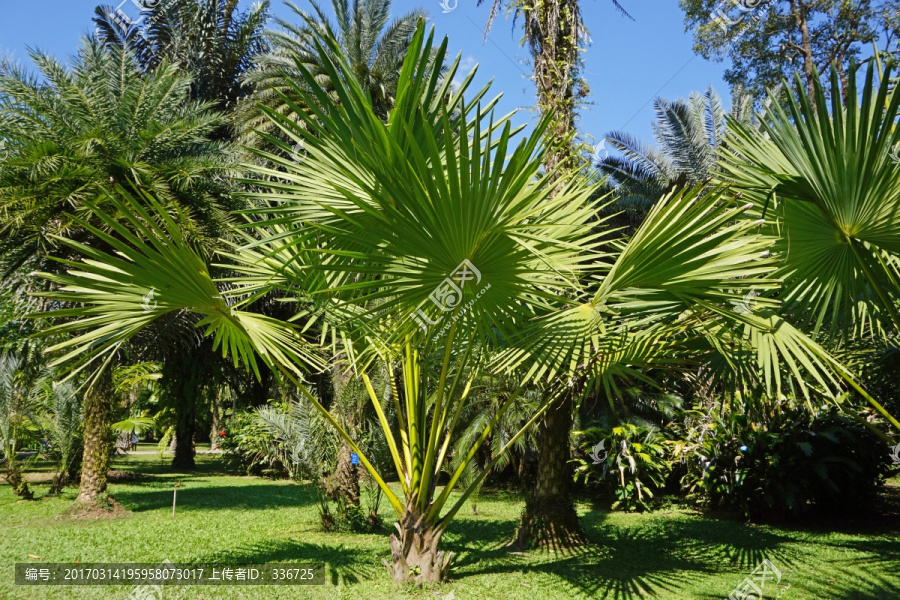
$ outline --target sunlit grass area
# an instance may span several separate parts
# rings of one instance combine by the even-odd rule
[[[321,533],[313,493],[291,482],[227,475],[216,457],[199,456],[200,470],[190,475],[170,473],[167,459],[160,460],[153,454],[115,459],[114,469],[137,474],[137,479],[111,485],[111,493],[129,512],[121,518],[74,519],[67,515],[76,491],[71,487],[60,497],[30,502],[16,501],[8,487],[0,487],[0,517],[4,525],[0,546],[0,561],[9,566],[0,582],[0,597],[13,599],[124,598],[132,591],[126,587],[18,587],[13,584],[13,562],[221,562],[226,563],[323,562],[329,582],[323,587],[282,587],[214,586],[166,588],[164,598],[205,599],[357,598],[374,599],[413,598],[497,599],[644,598],[674,599],[724,598],[766,557],[783,573],[779,586],[767,585],[765,597],[799,599],[894,599],[900,596],[900,524],[859,518],[849,523],[799,529],[747,525],[734,520],[714,518],[676,507],[647,514],[606,513],[581,502],[578,509],[591,544],[569,554],[548,552],[512,553],[502,541],[512,538],[523,503],[517,495],[486,491],[478,501],[478,517],[467,508],[445,536],[446,547],[459,555],[450,584],[424,589],[396,587],[380,561],[387,557],[386,530],[380,534]],[[176,518],[171,515],[173,486],[180,481]],[[388,505],[381,505],[385,522],[392,522]],[[895,479],[888,491],[900,493],[900,481]],[[47,485],[37,484],[39,494]]]

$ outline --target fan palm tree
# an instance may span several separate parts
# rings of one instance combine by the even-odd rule
[[[348,60],[354,76],[370,94],[376,113],[384,117],[393,105],[401,67],[417,22],[428,15],[424,10],[415,9],[390,21],[391,0],[354,0],[352,5],[345,0],[330,0],[336,21],[332,22],[321,6],[312,0],[312,12],[304,11],[291,1],[285,3],[299,20],[295,23],[279,18],[274,21],[278,27],[267,32],[269,48],[254,59],[255,67],[246,73],[243,81],[254,89],[237,118],[245,135],[243,141],[250,143],[259,141],[253,130],[258,129],[269,132],[275,130],[274,124],[258,112],[257,105],[262,104],[283,115],[293,114],[291,103],[301,99],[286,82],[284,73],[293,81],[302,81],[298,70],[297,61],[316,75],[316,85],[330,92],[334,100],[334,87],[316,49],[316,41],[333,40],[342,56]]]
[[[105,356],[156,319],[176,311],[193,311],[217,348],[256,373],[264,365],[297,382],[317,363],[316,351],[299,336],[303,326],[246,311],[252,298],[278,291],[300,303],[295,322],[313,313],[338,331],[360,373],[385,436],[401,492],[391,487],[353,437],[303,385],[297,391],[330,422],[380,487],[398,516],[388,566],[397,581],[431,582],[446,578],[452,557],[438,546],[445,530],[494,465],[554,405],[554,399],[589,386],[614,391],[615,380],[646,364],[670,368],[719,350],[737,363],[749,355],[758,362],[759,383],[775,395],[792,374],[801,392],[838,394],[839,379],[848,375],[824,351],[771,311],[744,315],[728,307],[752,289],[777,289],[778,281],[767,276],[775,266],[762,255],[769,242],[743,214],[745,206],[732,203],[720,193],[676,195],[658,204],[637,234],[608,256],[608,239],[591,233],[596,217],[593,186],[578,177],[538,178],[549,148],[542,144],[548,119],[512,147],[517,131],[506,118],[492,120],[490,108],[464,101],[466,88],[448,95],[460,58],[441,76],[446,40],[434,51],[422,25],[413,38],[399,81],[396,105],[384,123],[334,45],[319,53],[342,101],[332,105],[310,71],[300,68],[305,85],[291,85],[307,106],[324,106],[320,112],[295,114],[303,123],[267,110],[291,137],[305,140],[309,159],[298,162],[268,154],[275,167],[258,169],[259,175],[277,174],[258,197],[271,203],[247,234],[247,244],[227,253],[237,275],[230,278],[231,293],[212,279],[204,261],[185,240],[176,223],[150,196],[111,198],[123,222],[99,208],[94,214],[111,232],[93,229],[117,253],[65,240],[85,255],[85,262],[67,261],[70,273],[43,275],[60,287],[49,299],[82,305],[55,314],[76,319],[59,327],[77,336],[54,346],[77,371],[102,364]],[[436,487],[475,379],[490,371],[520,374],[519,381],[468,448],[442,489]],[[470,462],[523,391],[538,381],[556,389],[496,451],[482,473],[463,486],[459,483]],[[363,366],[382,361],[393,375],[391,401],[397,421],[393,428]],[[151,287],[160,291],[157,305],[147,312],[140,301]]]
[[[828,98],[824,84],[817,72],[811,83],[818,107],[831,107],[827,112],[816,111],[802,88],[782,106],[773,102],[762,119],[762,135],[747,127],[734,123],[722,164],[722,177],[755,203],[754,209],[777,240],[771,252],[780,259],[779,275],[785,279],[784,304],[789,309],[807,317],[815,332],[821,331],[839,339],[860,338],[868,334],[889,339],[900,329],[900,271],[900,172],[890,153],[900,141],[900,89],[891,85],[889,69],[877,82],[872,64],[860,89],[851,75],[845,105],[839,93]],[[832,70],[830,92],[840,89],[840,77]]]
[[[239,0],[168,0],[164,2],[147,3],[139,19],[124,21],[116,8],[105,5],[96,7],[94,20],[101,40],[110,44],[133,49],[144,71],[152,72],[165,62],[175,64],[191,76],[191,96],[193,100],[214,103],[219,110],[233,110],[238,100],[250,91],[242,81],[242,77],[252,64],[252,57],[263,52],[267,48],[262,32],[268,16],[269,0],[254,3],[248,11],[237,11]]]
[[[900,88],[892,84],[890,69],[877,81],[873,64],[869,65],[861,88],[857,87],[856,66],[849,78],[846,100],[842,102],[839,74],[832,68],[829,100],[823,80],[816,72],[810,82],[815,98],[814,104],[796,78],[796,94],[788,98],[784,107],[772,101],[762,121],[763,136],[740,124],[734,124],[728,141],[729,149],[722,157],[722,177],[753,202],[755,211],[775,239],[770,252],[779,260],[778,276],[785,280],[784,305],[813,330],[836,342],[878,340],[889,348],[900,328],[900,172],[891,154],[900,142]]]

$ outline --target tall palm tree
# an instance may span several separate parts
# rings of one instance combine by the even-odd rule
[[[589,40],[582,18],[579,0],[491,0],[491,11],[485,31],[486,35],[495,17],[506,4],[523,23],[522,44],[527,46],[531,55],[537,96],[537,106],[542,116],[551,122],[545,131],[545,141],[551,149],[545,156],[544,168],[551,182],[569,171],[577,169],[580,163],[573,143],[578,104],[587,92],[581,74],[581,49]],[[517,537],[520,544],[543,543],[546,532],[531,525],[546,522],[552,531],[560,532],[559,538],[577,541],[580,537],[577,515],[568,491],[571,475],[569,467],[570,449],[569,437],[573,422],[573,399],[567,396],[562,399],[558,408],[548,413],[540,428],[540,465],[534,492],[528,502]],[[613,7],[624,16],[631,17],[617,0],[612,0]]]
[[[596,167],[609,178],[608,187],[615,192],[617,206],[643,214],[672,187],[683,188],[707,183],[712,176],[727,131],[726,114],[720,98],[711,85],[704,93],[693,92],[687,100],[669,101],[661,97],[654,100],[655,122],[651,125],[657,148],[637,139],[626,132],[614,131],[605,134],[605,140],[622,156],[607,156],[599,160]],[[737,87],[732,95],[732,116],[735,120],[749,124],[751,118],[752,98]]]
[[[591,233],[595,220],[594,187],[576,176],[550,181],[538,176],[549,148],[541,143],[547,120],[512,147],[517,131],[505,117],[494,122],[488,107],[463,102],[467,89],[447,95],[460,58],[440,77],[447,39],[434,51],[422,25],[413,40],[399,80],[396,105],[386,123],[373,109],[366,91],[350,74],[352,66],[333,52],[320,51],[343,102],[328,105],[326,91],[314,88],[315,74],[303,69],[305,102],[328,107],[316,115],[299,114],[302,124],[268,110],[290,135],[305,140],[310,157],[300,162],[271,157],[288,174],[259,195],[272,203],[247,237],[247,245],[228,254],[237,273],[230,293],[212,279],[203,259],[188,245],[174,220],[149,197],[113,199],[124,222],[99,209],[95,213],[116,235],[98,232],[117,252],[73,244],[91,260],[70,264],[71,273],[44,275],[61,287],[48,298],[83,306],[63,314],[80,317],[63,328],[81,335],[55,347],[82,368],[97,363],[153,320],[178,311],[196,312],[218,349],[257,373],[264,364],[296,382],[315,366],[317,352],[300,337],[303,326],[246,311],[247,299],[277,291],[301,304],[295,319],[308,320],[307,302],[348,341],[357,368],[383,361],[393,376],[391,398],[385,399],[360,372],[386,439],[402,493],[398,495],[353,438],[303,384],[297,389],[333,426],[381,488],[398,517],[388,565],[396,581],[432,582],[446,578],[452,555],[439,548],[442,534],[494,465],[554,404],[553,399],[581,388],[615,389],[615,380],[642,365],[670,366],[720,350],[737,362],[748,355],[760,362],[761,384],[777,394],[792,371],[781,364],[803,365],[821,388],[836,395],[842,368],[813,342],[772,313],[742,314],[728,308],[752,289],[777,289],[778,281],[766,276],[775,266],[762,254],[769,242],[743,214],[745,208],[718,193],[677,195],[658,204],[636,235],[611,256],[603,253],[609,240]],[[519,382],[475,438],[440,492],[437,486],[473,384],[488,370],[519,374]],[[464,486],[459,483],[468,465],[521,393],[540,380],[556,389],[494,454],[482,473]],[[149,314],[140,301],[151,287],[163,291]],[[383,402],[391,402],[397,425],[386,418]],[[811,392],[800,377],[796,389]]]
[[[258,142],[254,129],[270,132],[276,129],[271,121],[260,114],[256,107],[262,104],[283,115],[291,115],[290,102],[301,99],[282,74],[297,82],[302,82],[297,61],[316,75],[316,84],[334,95],[334,86],[317,50],[316,42],[334,41],[338,50],[350,63],[353,75],[369,93],[377,113],[384,117],[393,105],[401,67],[417,23],[428,15],[424,10],[415,9],[390,21],[391,0],[353,0],[352,5],[346,0],[330,0],[336,21],[332,22],[320,5],[311,0],[312,12],[304,11],[291,1],[285,3],[299,20],[295,23],[279,18],[274,21],[278,27],[267,32],[269,48],[255,58],[255,65],[243,79],[254,91],[238,117],[245,142]]]
[[[3,285],[32,291],[42,283],[26,274],[36,270],[58,271],[64,268],[53,259],[75,256],[69,247],[59,243],[59,236],[85,244],[100,244],[92,228],[99,223],[91,217],[90,205],[111,207],[105,190],[119,184],[133,185],[154,194],[166,207],[182,206],[185,210],[175,211],[187,238],[209,253],[229,231],[230,211],[244,205],[231,198],[232,184],[226,175],[234,172],[235,153],[230,145],[209,138],[224,119],[209,104],[190,100],[192,78],[165,61],[154,72],[145,74],[131,50],[105,45],[94,39],[85,39],[70,69],[46,53],[31,53],[40,75],[33,75],[9,64],[0,69],[0,138],[10,140],[7,156],[0,164],[0,266],[4,272]],[[86,439],[84,469],[80,499],[90,501],[105,490],[105,462],[111,386],[97,387],[85,400]]]

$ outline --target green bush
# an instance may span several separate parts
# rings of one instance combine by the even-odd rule
[[[681,424],[670,429],[671,436],[682,438],[672,442],[674,472],[689,497],[710,508],[738,510],[752,520],[784,520],[806,515],[831,515],[856,510],[873,498],[889,470],[889,453],[886,444],[860,423],[830,406],[812,415],[805,409],[788,409],[777,413],[765,424],[758,423],[741,414],[718,417],[698,413],[691,415]]]
[[[592,427],[577,433],[578,439],[578,451],[574,460],[576,465],[575,476],[576,481],[580,479],[588,486],[599,490],[601,499],[608,501],[611,508],[629,511],[650,509],[655,495],[662,488],[669,470],[669,465],[666,459],[665,438],[654,428],[627,423],[610,429]]]
[[[281,478],[288,478],[291,474],[290,468],[286,466],[278,453],[272,452],[272,447],[279,445],[276,436],[269,431],[259,419],[255,409],[238,413],[224,425],[225,436],[220,437],[219,445],[223,452],[223,461],[231,468],[243,474]]]

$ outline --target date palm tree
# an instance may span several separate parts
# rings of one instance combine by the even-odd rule
[[[234,110],[238,100],[250,91],[241,78],[252,65],[252,58],[266,49],[263,31],[268,15],[269,0],[254,3],[247,11],[238,11],[239,0],[157,0],[145,3],[141,14],[124,21],[119,10],[111,6],[101,5],[96,8],[94,19],[101,41],[133,50],[145,72],[152,72],[165,62],[177,65],[191,76],[191,99],[215,103],[218,110]]]
[[[71,257],[70,248],[58,242],[59,236],[94,246],[101,242],[82,223],[96,224],[89,206],[112,207],[104,190],[127,182],[154,195],[166,207],[182,206],[186,210],[174,211],[187,238],[208,255],[230,231],[230,210],[244,206],[230,195],[236,154],[229,144],[209,139],[224,120],[209,104],[190,100],[192,78],[165,61],[152,73],[144,73],[133,51],[86,38],[70,68],[45,53],[33,52],[31,56],[39,71],[38,76],[8,64],[0,69],[0,139],[10,140],[5,157],[0,163],[0,255],[4,286],[17,287],[19,292],[35,291],[42,283],[27,274],[33,271],[62,269],[53,259]],[[97,386],[84,400],[85,445],[80,498],[91,501],[105,490],[109,396],[103,397],[100,392],[111,392],[111,386]]]
[[[311,314],[335,329],[360,373],[387,441],[397,485],[391,486],[350,434],[303,384],[297,391],[329,421],[382,490],[397,515],[388,568],[397,581],[431,582],[446,579],[453,554],[440,549],[441,536],[489,472],[536,421],[555,408],[554,400],[592,386],[614,391],[616,379],[647,365],[671,368],[724,351],[736,364],[753,357],[759,384],[774,394],[803,365],[796,389],[813,394],[804,377],[834,395],[845,372],[823,350],[770,311],[747,315],[729,309],[751,289],[777,289],[778,281],[767,276],[775,266],[762,255],[769,242],[743,214],[745,207],[718,193],[677,195],[660,202],[634,237],[610,248],[607,237],[591,233],[596,222],[595,187],[574,176],[538,177],[550,148],[542,144],[547,119],[517,143],[508,116],[495,120],[487,105],[465,101],[466,87],[448,94],[460,57],[441,75],[447,40],[435,49],[422,25],[414,37],[398,83],[397,101],[386,122],[375,112],[367,92],[335,47],[318,49],[342,102],[329,104],[327,92],[314,86],[316,74],[299,66],[304,83],[291,85],[307,106],[324,106],[319,112],[288,117],[266,110],[293,139],[304,139],[309,156],[299,163],[271,154],[275,168],[258,168],[259,176],[272,175],[259,199],[269,202],[247,233],[246,244],[226,254],[236,275],[218,284],[171,217],[149,196],[112,198],[123,220],[99,209],[94,213],[108,231],[93,229],[116,253],[69,241],[87,260],[67,263],[70,273],[44,275],[60,287],[49,299],[81,305],[56,314],[76,319],[59,327],[76,336],[52,348],[81,370],[101,363],[111,350],[166,314],[184,310],[202,315],[200,325],[219,350],[256,373],[265,365],[298,384],[318,360],[300,334]],[[438,486],[475,380],[488,372],[517,373],[519,381],[467,448],[457,448],[449,481]],[[469,464],[518,397],[535,382],[554,388],[493,456],[480,475],[460,484]],[[249,301],[275,291],[299,303],[295,319],[282,321],[246,311]],[[382,361],[392,375],[389,399],[374,388],[363,367]],[[158,290],[156,306],[148,312],[140,301],[150,288]],[[397,425],[387,418],[385,402],[390,404]]]
[[[283,73],[296,82],[302,82],[296,60],[316,75],[316,85],[331,92],[331,98],[336,99],[333,85],[317,50],[317,42],[328,45],[325,40],[333,41],[341,54],[349,63],[354,76],[370,94],[376,113],[384,117],[393,105],[401,67],[417,22],[427,16],[424,10],[414,9],[390,21],[391,0],[354,0],[352,4],[345,0],[331,0],[331,7],[335,17],[334,23],[319,4],[311,0],[312,12],[304,11],[291,1],[285,2],[297,19],[297,23],[281,18],[274,19],[277,28],[267,31],[268,49],[255,58],[255,67],[246,74],[244,80],[254,91],[237,117],[246,142],[259,142],[254,129],[270,132],[276,129],[273,122],[260,114],[256,106],[260,103],[284,115],[294,114],[290,103],[301,99],[286,82]]]
[[[660,198],[673,188],[683,188],[707,183],[712,178],[727,131],[726,119],[728,115],[723,107],[721,99],[711,85],[704,93],[693,92],[687,100],[680,99],[672,101],[657,97],[654,101],[655,121],[652,125],[655,147],[635,138],[626,132],[614,131],[605,134],[605,140],[622,156],[605,156],[596,165],[601,172],[609,177],[608,188],[615,191],[617,208],[631,209],[642,216]],[[752,99],[739,86],[733,90],[731,116],[735,121],[751,125]]]

